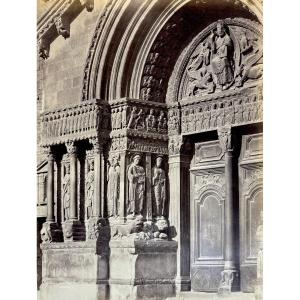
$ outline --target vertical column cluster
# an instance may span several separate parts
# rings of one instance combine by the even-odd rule
[[[104,217],[105,211],[104,198],[105,200],[105,164],[103,151],[103,147],[97,138],[91,138],[89,146],[77,146],[74,141],[66,142],[66,153],[58,155],[59,150],[52,147],[47,148],[48,159],[47,190],[47,219],[43,226],[41,233],[43,242],[87,240],[92,240],[97,239],[100,226]],[[81,168],[78,166],[82,164],[86,166],[85,174],[80,174]],[[84,195],[80,194],[82,182],[84,185]],[[81,210],[82,204],[84,208],[83,216],[82,217]],[[55,173],[55,160],[57,164],[57,171]],[[85,220],[85,227],[82,221],[83,217]],[[61,167],[61,174],[58,170],[60,165]],[[85,160],[81,160],[80,157],[85,157]],[[57,150],[57,155],[53,154]],[[55,180],[57,180],[57,184],[55,186]]]

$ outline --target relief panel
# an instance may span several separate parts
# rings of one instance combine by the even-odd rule
[[[223,153],[218,141],[209,141],[211,142],[200,143],[196,143],[195,146],[195,162],[196,164],[201,163],[213,161],[217,161],[222,160],[222,157]]]

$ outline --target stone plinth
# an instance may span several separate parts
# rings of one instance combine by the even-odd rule
[[[107,245],[104,245],[103,242],[90,241],[88,242],[49,243],[41,245],[42,253],[42,265],[43,275],[42,284],[40,290],[40,300],[65,300],[69,299],[76,300],[90,300],[107,299],[108,265],[108,256]]]
[[[111,240],[110,245],[111,254],[110,255],[110,299],[118,300],[125,299],[163,299],[175,295],[176,260],[177,246],[177,242],[173,241],[153,240],[136,240],[129,238],[123,238],[125,239]]]

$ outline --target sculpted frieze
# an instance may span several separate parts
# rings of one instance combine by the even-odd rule
[[[181,132],[183,133],[202,132],[226,126],[232,126],[253,123],[262,121],[263,117],[263,107],[261,95],[243,95],[223,98],[216,100],[201,102],[201,101],[196,104],[186,105],[181,108]]]
[[[155,140],[151,140],[136,138],[134,139],[130,139],[128,146],[128,149],[131,150],[142,152],[148,152],[160,154],[168,154],[168,152],[167,143],[162,141]]]
[[[43,144],[48,144],[64,142],[70,138],[82,139],[96,136],[99,129],[103,132],[110,130],[110,113],[109,108],[105,105],[100,105],[94,101],[89,101],[76,106],[68,107],[53,111],[46,112],[41,116],[43,136]]]

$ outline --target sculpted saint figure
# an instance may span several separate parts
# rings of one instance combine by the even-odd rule
[[[146,125],[147,131],[150,131],[154,129],[155,127],[156,119],[155,121],[154,110],[152,109],[150,109],[150,112],[146,119]]]
[[[212,32],[210,38],[210,42],[212,50],[212,57],[211,64],[212,70],[215,75],[217,79],[217,83],[221,86],[223,90],[228,89],[234,78],[233,70],[232,55],[232,47],[233,49],[232,41],[230,37],[226,32],[223,22],[219,21],[217,24],[217,28],[216,32]]]
[[[95,180],[94,171],[94,161],[91,161],[89,166],[89,170],[87,174],[86,183],[86,189],[87,193],[86,200],[86,219],[89,219],[92,215],[93,217],[93,209],[94,191],[94,178]]]
[[[162,161],[162,157],[157,157],[156,161],[156,165],[153,169],[152,174],[153,172],[152,183],[154,193],[155,203],[155,211],[156,217],[160,217],[163,216],[166,198],[166,177],[165,172],[161,167]]]
[[[66,164],[65,169],[65,175],[64,175],[62,184],[63,190],[63,200],[64,214],[65,220],[68,220],[70,215],[70,165],[68,164]]]
[[[114,156],[111,160],[111,162],[108,173],[108,213],[109,217],[118,215],[118,210],[119,190],[120,172],[120,168],[118,164],[118,159]]]
[[[158,119],[158,132],[165,131],[167,128],[167,119],[165,118],[164,113],[165,112],[161,111],[159,116]]]
[[[142,214],[144,198],[145,188],[145,172],[143,167],[138,165],[139,164],[141,160],[141,156],[139,155],[135,155],[131,164],[128,169],[129,192],[128,199],[128,214],[132,214],[133,216],[136,214]]]

